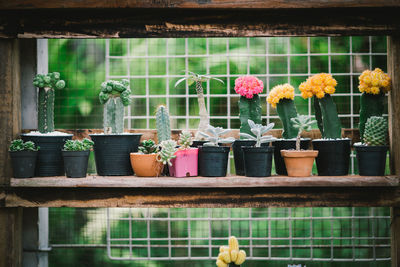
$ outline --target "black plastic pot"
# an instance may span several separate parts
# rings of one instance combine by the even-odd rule
[[[318,155],[316,159],[316,163],[319,176],[338,176],[347,175],[349,170],[350,154],[350,147],[351,139],[340,139],[336,140],[312,140],[313,149],[319,151]]]
[[[61,152],[62,149],[66,140],[71,140],[73,135],[72,134],[68,134],[61,136],[55,136],[37,135],[37,136],[22,134],[21,137],[24,142],[29,141],[33,142],[40,147],[38,154],[36,166],[35,171],[35,176],[39,177],[54,176],[61,176],[65,175],[63,159]]]
[[[62,151],[66,176],[70,178],[82,178],[86,177],[90,152],[89,150],[85,151]]]
[[[128,134],[112,134],[108,135],[102,134],[92,134],[90,136],[94,143],[94,150],[97,174],[103,176],[122,176],[133,175],[133,171],[130,162],[130,152],[138,152],[138,147],[140,140],[142,134]]]
[[[271,176],[272,162],[274,147],[269,146],[265,146],[257,147],[248,146],[246,147],[242,147],[243,152],[244,160],[245,175],[249,177],[266,177]]]
[[[199,174],[200,176],[211,177],[221,177],[226,176],[227,170],[228,159],[229,155],[230,147],[217,147],[209,146],[203,147],[205,146],[199,146],[199,163],[198,161]]]
[[[382,176],[385,174],[386,162],[388,146],[372,146],[358,145],[354,146],[356,151],[356,155],[358,163],[359,174],[363,176]]]
[[[242,147],[245,146],[254,146],[256,142],[255,140],[235,140],[235,141],[232,145],[236,174],[237,175],[245,175],[244,167],[244,163]]]
[[[209,141],[203,140],[195,140],[190,147],[194,147],[196,148],[200,146],[201,146],[205,145],[203,144]]]
[[[275,148],[274,150],[274,154],[275,170],[278,175],[287,175],[286,165],[285,164],[284,159],[281,155],[281,150],[286,150],[295,149],[296,147],[296,140],[287,140],[281,139],[283,140],[275,140],[273,144]],[[300,145],[301,149],[306,150],[309,148],[310,142],[310,138],[302,138],[300,142]]]
[[[13,173],[13,177],[18,178],[29,178],[34,176],[38,152],[39,151],[9,151],[12,163]]]

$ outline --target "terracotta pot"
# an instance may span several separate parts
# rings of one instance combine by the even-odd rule
[[[130,153],[130,157],[131,165],[134,171],[137,176],[146,177],[159,177],[163,169],[163,164],[160,162],[156,161],[157,154],[148,154]]]
[[[306,177],[311,175],[311,173],[314,161],[318,154],[318,150],[303,150],[299,151],[293,150],[281,150],[281,154],[284,159],[287,171],[289,176],[296,177]]]

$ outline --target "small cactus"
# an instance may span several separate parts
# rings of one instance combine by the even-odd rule
[[[153,140],[149,139],[150,140],[145,140],[141,142],[140,146],[138,147],[138,151],[143,154],[153,154],[158,152],[158,147]]]
[[[236,140],[232,137],[225,138],[221,138],[221,136],[231,131],[230,129],[226,129],[226,130],[221,127],[214,127],[210,125],[209,124],[206,130],[209,133],[200,132],[198,133],[209,141],[202,146],[218,146],[218,143],[231,143],[235,141]]]
[[[180,132],[178,144],[179,143],[181,149],[187,149],[193,144],[193,140],[191,132],[186,130],[184,130],[181,133]]]
[[[169,114],[167,109],[164,105],[160,105],[157,109],[156,114],[156,125],[157,131],[158,143],[160,143],[166,140],[170,140],[171,138],[170,119]]]
[[[255,148],[256,147],[260,147],[262,143],[267,143],[276,140],[272,135],[269,135],[263,136],[264,133],[266,133],[274,127],[274,123],[271,123],[266,126],[264,126],[260,124],[255,124],[253,120],[248,119],[248,124],[252,133],[255,137],[249,134],[245,133],[240,133],[240,137],[241,137],[252,140],[256,140]]]
[[[388,126],[387,121],[385,118],[376,116],[371,116],[367,121],[365,125],[364,137],[363,142],[369,146],[383,146],[387,145],[387,132]]]
[[[65,81],[60,79],[60,73],[56,72],[45,74],[37,74],[33,81],[33,85],[39,88],[38,118],[38,128],[39,132],[43,133],[54,132],[54,107],[55,89],[63,89],[65,86]]]
[[[221,246],[219,250],[220,252],[217,257],[216,266],[221,267],[235,266],[239,266],[244,263],[244,262],[246,258],[246,254],[244,250],[239,250],[239,246],[238,241],[235,236],[231,236],[229,239],[229,247],[225,246]]]
[[[177,142],[173,140],[165,140],[160,143],[161,150],[158,152],[157,161],[162,162],[164,165],[169,164],[167,165],[172,166],[171,159],[176,158],[176,155],[173,154],[177,151],[176,145],[177,147]]]
[[[132,91],[128,88],[129,84],[128,80],[124,79],[122,82],[111,80],[101,83],[101,90],[99,96],[100,103],[105,105],[104,106],[103,121],[104,133],[108,134],[112,133],[119,134],[123,133],[124,125],[124,106],[128,106],[131,102],[130,95]]]
[[[310,131],[311,129],[311,125],[317,122],[315,121],[317,120],[310,120],[312,119],[308,116],[304,115],[298,115],[295,117],[290,119],[292,123],[294,128],[298,130],[298,133],[296,139],[296,150],[299,151],[300,151],[300,145],[301,135],[302,131]]]

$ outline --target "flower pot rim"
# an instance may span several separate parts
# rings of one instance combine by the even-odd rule
[[[132,152],[131,151],[130,156],[142,156],[151,157],[156,156],[159,154],[157,153],[146,154],[142,153],[136,152]]]
[[[308,158],[312,157],[314,158],[318,156],[319,151],[317,150],[281,150],[281,154],[283,157],[298,158]]]
[[[320,138],[318,139],[313,139],[312,142],[331,142],[346,141],[351,141],[351,139],[349,138],[338,138],[334,139],[330,138]]]
[[[55,131],[54,132],[50,132],[45,134],[44,133],[36,132],[25,133],[21,133],[20,136],[33,137],[51,138],[59,138],[73,136],[73,134],[66,133]],[[51,134],[53,133],[57,132],[56,133],[58,134]]]
[[[144,134],[140,133],[124,133],[116,134],[118,133],[112,134],[96,133],[92,133],[94,134],[89,134],[90,137],[94,136],[95,137],[112,137],[129,136],[141,136]]]
[[[247,150],[247,151],[251,150],[257,152],[258,149],[258,152],[273,152],[274,148],[273,146],[262,146],[258,147],[252,146],[241,146],[242,150]]]
[[[278,138],[274,141],[276,142],[277,141],[296,141],[296,138],[285,139],[283,138]],[[309,141],[312,139],[310,138],[303,138],[303,137],[299,139],[302,141]]]

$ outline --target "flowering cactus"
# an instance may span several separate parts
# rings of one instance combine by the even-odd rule
[[[235,79],[235,91],[240,95],[240,99],[238,103],[239,107],[239,115],[241,123],[240,130],[241,133],[245,133],[251,135],[253,135],[250,128],[248,124],[248,120],[251,120],[258,124],[262,123],[261,116],[261,107],[259,93],[262,93],[263,89],[263,82],[257,78],[253,76],[243,76]]]
[[[296,108],[294,104],[294,87],[287,83],[286,84],[280,85],[275,86],[270,92],[267,98],[267,102],[271,104],[271,106],[277,109],[277,112],[282,122],[284,131],[283,131],[282,135],[284,139],[291,139],[296,137],[297,133],[297,129],[294,128],[291,119],[297,117],[297,112]]]
[[[220,252],[219,254],[216,262],[216,266],[221,267],[235,266],[239,266],[244,263],[244,262],[246,258],[246,252],[243,250],[239,250],[239,244],[237,239],[234,235],[229,238],[229,246],[221,246],[219,250]]]
[[[335,87],[337,84],[336,80],[333,78],[331,74],[321,73],[310,77],[304,82],[300,84],[299,88],[301,92],[302,97],[305,99],[313,97],[314,102],[315,114],[318,126],[321,132],[323,138],[330,138],[334,139],[341,138],[341,124],[337,112],[336,106],[332,99],[331,94],[335,93]]]
[[[384,109],[384,100],[385,94],[391,90],[391,78],[380,69],[376,68],[374,71],[366,70],[359,76],[359,90],[362,94],[360,98],[360,120],[359,127],[361,139],[362,143],[364,137],[365,125],[368,119],[373,116],[382,116]]]

